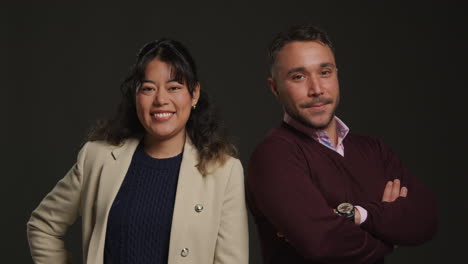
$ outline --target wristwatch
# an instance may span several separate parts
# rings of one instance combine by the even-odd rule
[[[350,203],[342,203],[337,206],[336,210],[338,214],[344,216],[354,222],[355,214],[355,206]]]

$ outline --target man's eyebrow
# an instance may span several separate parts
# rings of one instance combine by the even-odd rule
[[[300,72],[301,72],[305,71],[305,67],[297,67],[290,69],[287,73],[287,75],[289,75],[293,73]]]
[[[150,80],[143,79],[142,82],[143,83],[147,82],[155,84],[155,82]]]
[[[297,67],[290,69],[287,73],[287,75],[289,75],[293,73],[302,72],[306,71],[305,67],[301,66],[302,67]],[[324,62],[326,63],[322,63],[318,66],[320,66],[320,68],[330,67],[332,68],[336,68],[335,64],[328,62]]]
[[[320,66],[321,68],[328,67],[336,68],[336,65],[332,63],[327,62],[325,63],[321,63]]]

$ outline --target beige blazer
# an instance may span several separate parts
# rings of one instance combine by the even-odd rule
[[[64,246],[63,238],[69,226],[74,223],[78,216],[82,216],[82,249],[84,263],[99,264],[103,263],[107,219],[111,206],[129,167],[134,152],[139,142],[137,139],[128,139],[120,146],[114,146],[101,142],[89,142],[85,144],[78,155],[76,164],[43,200],[33,212],[27,226],[28,239],[32,256],[35,263],[53,264],[58,263],[71,263],[70,258]],[[242,165],[238,159],[230,158],[222,167],[214,168],[211,173],[203,177],[197,169],[197,151],[187,138],[184,148],[176,194],[171,231],[168,264],[185,263],[201,264],[214,263],[239,264],[248,263],[248,227],[244,191],[244,181]],[[200,212],[201,204],[203,208]]]

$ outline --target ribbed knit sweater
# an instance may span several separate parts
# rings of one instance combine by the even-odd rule
[[[142,264],[147,263],[167,263],[171,226],[179,171],[182,158],[182,154],[166,159],[156,159],[146,154],[141,143],[134,153],[131,164],[112,206],[108,217],[104,257],[104,263],[109,264],[123,263],[127,264],[134,263]]]

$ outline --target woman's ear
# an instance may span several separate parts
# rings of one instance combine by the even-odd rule
[[[192,95],[192,107],[196,106],[198,102],[200,95],[200,84],[199,82],[195,85]]]

